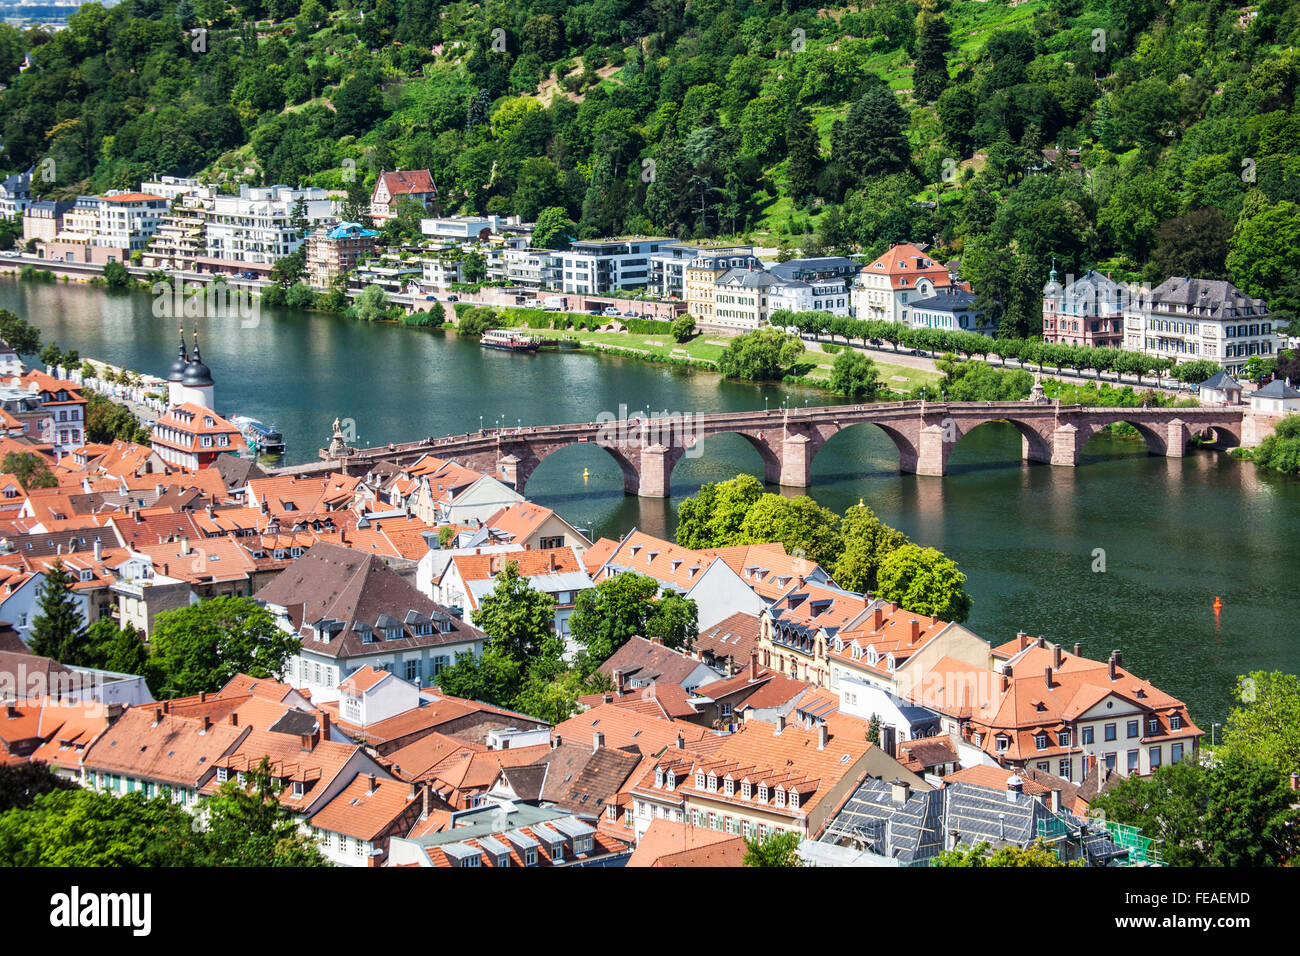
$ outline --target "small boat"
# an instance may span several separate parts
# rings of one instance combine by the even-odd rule
[[[524,333],[512,330],[504,330],[492,329],[484,332],[480,339],[480,347],[522,352],[537,352],[540,343],[532,337]]]
[[[285,451],[285,442],[280,432],[256,419],[245,416],[234,416],[229,420],[236,425],[250,448],[255,454],[283,455]]]

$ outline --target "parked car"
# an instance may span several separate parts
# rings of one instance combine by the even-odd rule
[[[606,306],[603,310],[603,315],[609,317],[620,317],[620,311],[614,306]]]
[[[446,298],[448,302],[459,302],[458,296],[454,295],[450,295]]]
[[[630,311],[626,311],[621,314],[626,317],[637,317],[638,313]]]
[[[19,258],[21,254],[19,251],[13,250],[10,250],[3,252],[3,257],[8,258]]]

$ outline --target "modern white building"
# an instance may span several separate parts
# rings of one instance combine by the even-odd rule
[[[761,263],[753,253],[753,246],[746,244],[705,242],[674,242],[666,243],[650,257],[650,275],[649,290],[660,297],[687,299],[686,271],[693,261],[701,258],[717,260],[717,272],[721,274],[731,269],[746,269],[758,267]]]
[[[168,211],[168,200],[162,196],[144,192],[118,192],[105,195],[99,198],[97,231],[91,244],[116,249],[144,250]]]
[[[301,201],[308,234],[314,226],[334,215],[334,203],[320,186],[298,189],[280,185],[256,188],[242,185],[239,196],[216,195],[211,209],[206,211],[206,238],[207,254],[202,263],[218,269],[239,264],[262,267],[265,272],[278,260],[297,251],[306,240],[293,223],[296,205]]]
[[[553,253],[554,263],[559,271],[558,284],[551,286],[567,293],[582,294],[606,294],[615,291],[646,288],[651,284],[651,256],[671,241],[661,236],[578,241],[572,244],[570,249]]]

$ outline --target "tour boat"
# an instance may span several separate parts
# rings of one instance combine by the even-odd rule
[[[480,345],[485,348],[490,348],[524,352],[537,352],[540,342],[526,334],[512,330],[504,330],[492,329],[484,332],[480,339]]]
[[[237,426],[251,450],[258,454],[283,455],[286,447],[282,434],[272,427],[267,426],[257,419],[244,416],[234,416],[229,420]]]

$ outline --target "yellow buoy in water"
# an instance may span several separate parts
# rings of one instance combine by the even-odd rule
[[[589,472],[587,468],[584,468],[583,477],[584,481],[588,480],[589,476]]]
[[[865,507],[864,499],[860,498],[859,505],[859,507]]]

